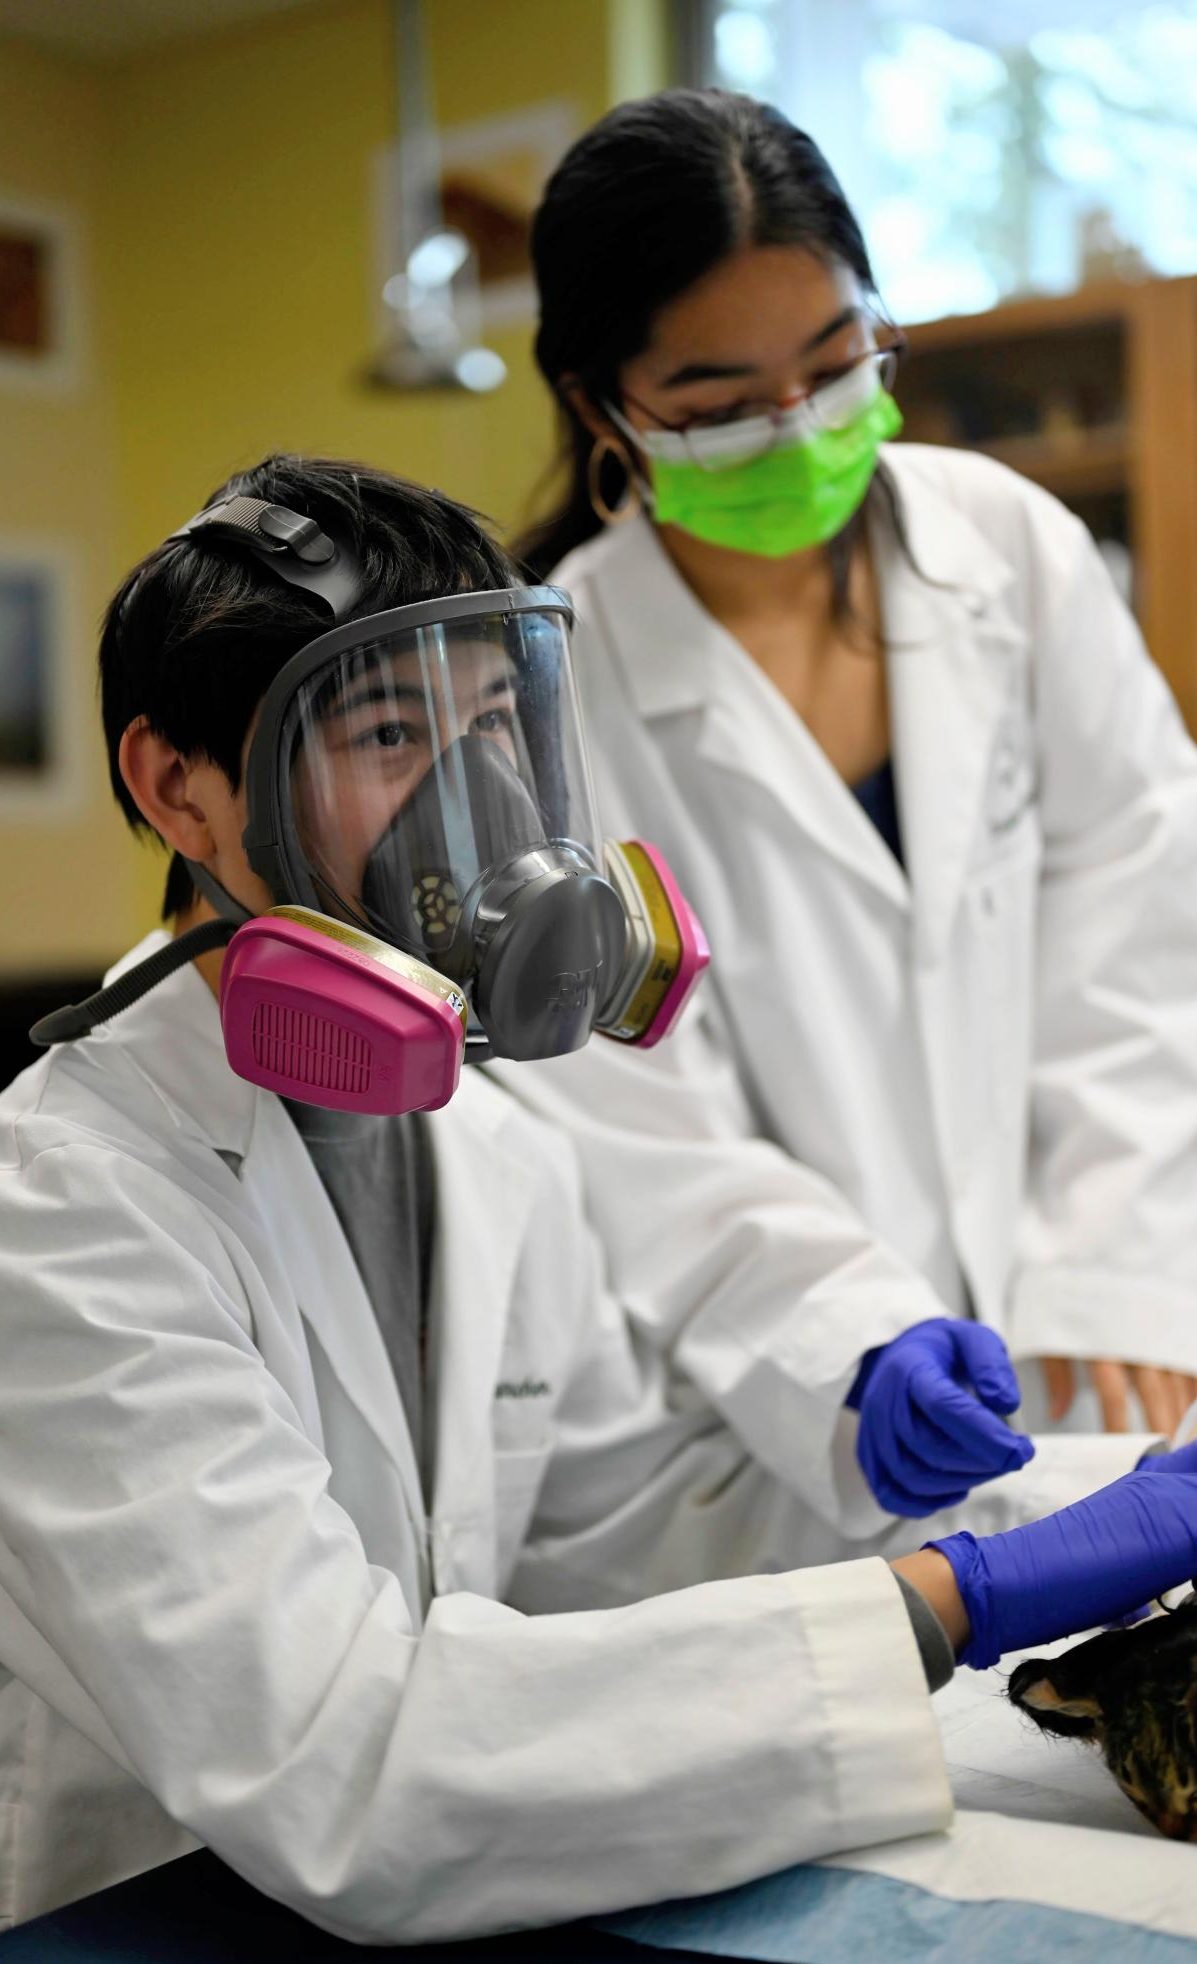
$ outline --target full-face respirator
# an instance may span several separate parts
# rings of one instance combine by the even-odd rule
[[[245,854],[276,904],[253,917],[201,865],[187,871],[221,918],[193,929],[84,1003],[51,1014],[30,1033],[39,1044],[75,1039],[119,1011],[203,949],[225,944],[219,1010],[229,1063],[243,1079],[304,1103],[377,1114],[438,1108],[454,1094],[463,1060],[551,1058],[580,1048],[594,1032],[649,1048],[672,1029],[709,959],[702,931],[659,852],[647,843],[599,840],[570,657],[571,601],[549,586],[452,595],[348,620],[364,584],[354,557],[308,517],[240,495],[204,510],[171,539],[236,548],[278,577],[319,597],[334,624],[285,663],[264,697],[247,759]]]

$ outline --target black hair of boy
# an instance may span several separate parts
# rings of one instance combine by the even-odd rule
[[[150,831],[122,779],[117,756],[123,732],[138,717],[185,757],[212,762],[239,788],[244,744],[255,710],[274,676],[292,655],[332,623],[317,598],[277,580],[233,545],[185,540],[159,546],[130,572],[106,610],[99,653],[101,707],[112,790],[131,828]],[[204,504],[240,493],[308,515],[357,556],[366,577],[354,618],[456,592],[501,588],[521,583],[518,572],[475,513],[445,496],[366,466],[280,454],[229,478]],[[167,921],[190,905],[195,893],[182,861],[174,855],[167,875],[162,912]]]

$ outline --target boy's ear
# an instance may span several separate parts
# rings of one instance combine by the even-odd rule
[[[152,730],[144,716],[129,724],[121,739],[117,758],[123,781],[143,817],[167,844],[188,859],[203,862],[215,853],[216,841],[204,800],[205,779],[209,778],[214,766],[198,769],[164,738]]]

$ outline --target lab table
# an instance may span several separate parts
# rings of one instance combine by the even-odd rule
[[[405,1964],[649,1964],[662,1954],[614,1933],[580,1925],[459,1944],[412,1947],[363,1947],[329,1935],[261,1894],[206,1850],[186,1856],[18,1927],[0,1939],[2,1964],[259,1964],[260,1960],[279,1959],[288,1964],[342,1964],[342,1960],[402,1959]],[[675,1964],[710,1964],[692,1952],[673,1950]]]
[[[935,1701],[957,1812],[952,1828],[803,1865],[712,1897],[629,1911],[603,1921],[461,1944],[415,1948],[360,1947],[329,1936],[256,1891],[206,1851],[187,1856],[0,1936],[0,1964],[245,1964],[279,1956],[289,1964],[334,1964],[334,1960],[392,1958],[417,1964],[706,1964],[723,1957],[749,1964],[859,1964],[862,1958],[897,1964],[1028,1964],[1075,1957],[1079,1964],[1197,1964],[1197,1846],[1166,1842],[1141,1820],[1110,1779],[1095,1752],[1047,1737],[1012,1712],[1003,1694],[1011,1658],[1000,1671],[961,1673]]]

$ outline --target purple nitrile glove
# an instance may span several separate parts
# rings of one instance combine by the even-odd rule
[[[969,1618],[971,1634],[960,1661],[984,1669],[1004,1654],[1111,1622],[1197,1575],[1197,1445],[1155,1458],[1090,1496],[1039,1521],[978,1540],[965,1532],[931,1543],[950,1563]]]
[[[1017,1408],[1020,1390],[1004,1344],[996,1332],[974,1322],[944,1317],[914,1325],[887,1344],[866,1354],[845,1403],[860,1414],[856,1455],[876,1500],[895,1515],[920,1518],[963,1500],[974,1486],[1022,1467],[1035,1453],[1029,1437],[1012,1431],[1001,1416]]]

